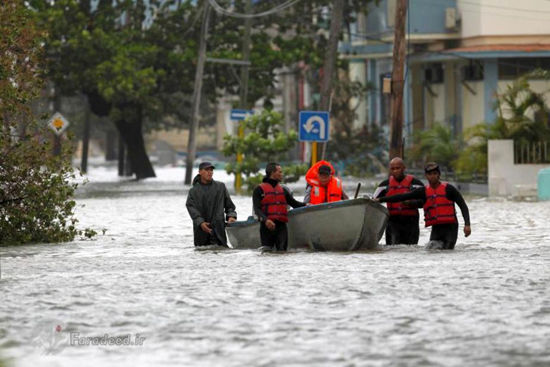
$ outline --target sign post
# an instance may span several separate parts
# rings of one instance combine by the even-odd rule
[[[55,134],[54,141],[53,154],[56,156],[61,153],[61,139],[60,137],[63,133],[68,127],[70,125],[68,121],[61,113],[57,112],[48,120],[47,124],[50,129],[52,129]]]
[[[236,109],[232,109],[230,113],[230,120],[239,122],[239,129],[238,134],[239,138],[244,138],[244,127],[242,122],[249,116],[254,114],[254,110]],[[236,174],[235,181],[235,189],[237,193],[240,193],[242,185],[242,178],[240,174]],[[238,164],[242,163],[243,157],[242,152],[237,152],[237,162]]]
[[[327,142],[329,139],[329,111],[300,111],[299,116],[299,140],[305,142],[312,142],[311,148],[312,152],[311,161],[311,166],[317,162],[317,142]]]

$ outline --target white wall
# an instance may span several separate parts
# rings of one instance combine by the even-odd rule
[[[546,35],[550,34],[550,1],[544,0],[525,0],[521,1],[513,0],[457,0],[457,7],[461,15],[462,23],[461,30],[463,38],[482,36],[525,35]]]
[[[462,113],[463,129],[473,126],[482,122],[484,122],[484,85],[483,81],[474,82],[472,81],[467,81],[466,83],[470,89],[471,89],[476,93],[474,94],[463,85],[462,86]]]
[[[537,184],[537,175],[539,170],[549,166],[542,164],[514,164],[513,140],[489,140],[488,145],[488,178],[489,196],[506,196],[515,195],[523,188],[527,187],[536,190]]]

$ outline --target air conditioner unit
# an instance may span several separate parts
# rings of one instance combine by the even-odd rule
[[[458,25],[458,16],[457,9],[455,8],[446,8],[445,11],[445,25],[446,29],[456,29]]]
[[[425,82],[432,84],[434,84],[443,83],[444,79],[444,73],[442,65],[438,63],[429,66],[425,68],[424,73],[424,78]]]

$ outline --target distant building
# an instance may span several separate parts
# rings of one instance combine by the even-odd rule
[[[550,1],[542,0],[517,1],[508,0],[409,0],[406,29],[408,54],[406,69],[406,83],[404,91],[404,136],[409,139],[414,130],[427,128],[438,122],[450,126],[455,133],[481,122],[493,122],[496,117],[493,107],[495,94],[504,90],[505,86],[521,74],[537,68],[550,69]],[[361,103],[356,124],[377,124],[388,132],[390,117],[390,96],[382,93],[383,78],[391,75],[392,62],[393,30],[396,0],[381,0],[376,7],[372,4],[367,16],[360,15],[351,32],[351,38],[341,44],[342,57],[350,60],[350,78],[376,86]],[[538,91],[549,90],[550,84],[544,81],[534,81],[531,86]]]

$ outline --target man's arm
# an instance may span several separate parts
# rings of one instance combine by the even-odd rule
[[[380,198],[385,196],[387,192],[387,188],[389,184],[389,179],[385,179],[387,180],[382,181],[379,185],[375,191],[373,195],[373,198]]]
[[[424,204],[425,201],[421,199],[417,199],[415,200],[409,200],[408,202],[404,203],[408,207],[417,209],[418,208],[422,208]],[[412,181],[411,182],[410,190],[413,191],[419,188],[423,188],[424,184],[419,179],[415,178],[414,177]]]
[[[304,204],[308,204],[309,203],[311,198],[311,194],[312,186],[308,184],[307,183],[305,194],[303,201]]]
[[[234,204],[231,199],[230,195],[224,183],[224,192],[225,190],[224,197],[224,207],[226,216],[226,220],[229,220],[229,218],[234,218],[236,221],[237,217],[236,208]]]
[[[459,207],[461,211],[464,221],[465,226],[470,226],[470,221],[469,210],[467,205],[462,195],[453,185],[447,184],[446,189],[446,195],[447,199],[455,202]]]
[[[263,191],[260,186],[259,186],[254,189],[253,194],[253,210],[260,222],[265,222],[267,218],[267,217],[262,211],[261,204],[263,193]]]
[[[186,206],[190,216],[193,221],[194,226],[200,226],[205,220],[202,216],[197,204],[197,198],[193,190],[190,190],[188,194],[186,202]]]
[[[307,205],[296,200],[288,190],[286,187],[283,187],[284,192],[287,203],[289,205],[293,208],[302,207]]]
[[[407,200],[418,199],[425,200],[425,191],[424,187],[415,190],[407,193],[389,196],[381,197],[378,198],[379,202],[399,202]]]

